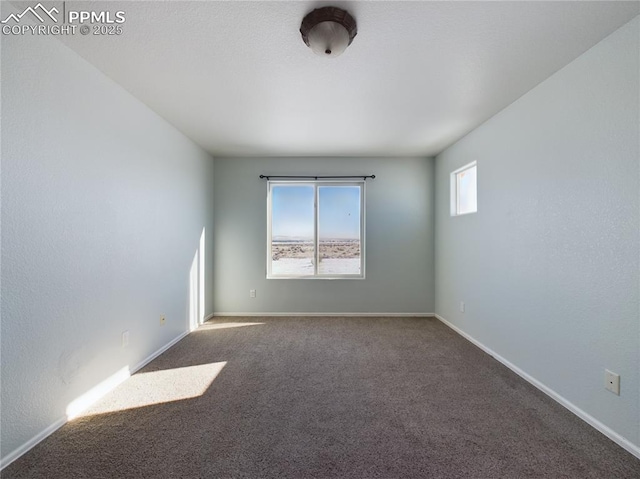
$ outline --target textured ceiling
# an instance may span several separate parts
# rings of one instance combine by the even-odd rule
[[[104,37],[75,35],[60,39],[215,156],[331,156],[434,155],[505,107],[639,13],[639,2],[180,2],[108,2],[108,10],[127,12],[123,35]],[[303,16],[315,7],[332,4],[348,9],[358,22],[358,36],[343,55],[334,59],[317,57],[303,44],[298,30]],[[82,2],[83,11],[93,8],[91,3]],[[67,1],[68,9],[79,6]],[[103,11],[105,2],[94,7]]]

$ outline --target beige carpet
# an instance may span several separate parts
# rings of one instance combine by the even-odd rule
[[[206,324],[142,370],[99,403],[86,416],[75,419],[3,471],[2,478],[423,478],[640,478],[640,461],[436,320],[420,318],[315,318],[220,318]]]

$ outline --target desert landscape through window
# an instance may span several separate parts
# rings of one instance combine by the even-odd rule
[[[271,185],[271,218],[270,267],[272,276],[360,275],[362,271],[361,264],[362,245],[361,230],[361,185],[322,185],[293,183],[285,185]]]

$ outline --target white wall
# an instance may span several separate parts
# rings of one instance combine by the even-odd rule
[[[216,312],[238,313],[243,312],[307,312],[424,313],[433,312],[434,271],[433,260],[433,160],[422,158],[287,158],[215,159],[215,230],[214,303]],[[258,178],[259,174],[284,175],[349,175],[376,174],[376,180],[366,180],[366,280],[299,280],[266,279],[267,182]],[[249,289],[257,289],[257,298],[249,299]]]
[[[639,128],[639,18],[634,19],[437,157],[436,162],[436,312],[447,320],[632,443],[640,446],[640,339]],[[449,172],[475,159],[478,163],[478,214],[452,218],[449,214]],[[604,368],[621,374],[621,396],[616,396],[604,389]],[[459,301],[466,301],[466,313],[459,312]]]
[[[204,228],[209,246],[212,235],[212,159],[158,116],[62,44],[48,36],[2,37],[2,337],[1,456],[6,460],[45,429],[63,419],[69,403],[123,367],[131,368],[188,329],[190,271]],[[121,348],[121,332],[130,330],[130,347]],[[167,325],[160,327],[160,314],[167,316]]]

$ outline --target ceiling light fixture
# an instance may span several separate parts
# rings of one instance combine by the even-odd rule
[[[312,11],[304,17],[301,25],[300,32],[306,45],[310,47],[316,54],[327,57],[335,57],[340,55],[352,42],[357,33],[357,28],[355,20],[348,12],[336,7],[323,7]]]

